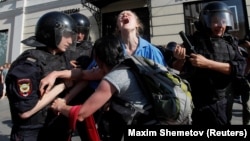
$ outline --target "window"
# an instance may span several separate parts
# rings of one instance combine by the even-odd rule
[[[0,30],[0,65],[3,65],[4,64],[6,60],[7,46],[8,34],[8,30]]]

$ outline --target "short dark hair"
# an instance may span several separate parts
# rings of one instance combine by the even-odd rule
[[[103,62],[108,66],[110,67],[114,67],[116,65],[122,60],[124,59],[124,54],[123,49],[119,40],[116,36],[112,35],[106,35],[108,36],[104,36],[96,40],[93,47],[93,52],[94,58],[99,60]]]

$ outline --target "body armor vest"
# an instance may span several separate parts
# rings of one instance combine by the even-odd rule
[[[192,93],[194,101],[194,104],[202,105],[205,104],[212,103],[217,100],[225,97],[230,90],[231,88],[231,84],[234,76],[221,73],[220,72],[209,69],[203,68],[190,67],[192,72],[193,68],[195,71],[189,79],[191,87],[193,92]],[[208,59],[213,60],[218,62],[229,63],[236,60],[237,55],[237,46],[234,41],[233,38],[227,36],[220,38],[212,38],[205,35],[201,33],[195,34],[194,34],[192,39],[192,43],[195,48],[196,53],[202,55]],[[202,97],[199,95],[203,95]]]
[[[222,38],[207,38],[203,36],[198,37],[200,38],[195,38],[194,45],[195,45],[195,49],[198,54],[201,54],[207,58],[213,60],[220,62],[226,62],[230,61],[234,59],[236,54],[237,48],[233,40],[233,38],[229,40],[230,39],[227,38],[231,38],[231,36],[225,36]]]
[[[63,54],[56,55],[40,50],[35,49],[31,49],[24,52],[13,62],[9,71],[10,75],[6,77],[7,92],[9,93],[8,97],[10,102],[11,102],[10,106],[13,125],[14,129],[16,125],[24,129],[26,128],[29,129],[39,128],[44,125],[47,114],[47,106],[29,118],[25,119],[20,119],[18,113],[26,111],[32,108],[40,98],[39,85],[40,80],[46,75],[52,71],[57,70],[70,69],[69,59]],[[23,78],[26,79],[33,79],[29,82],[33,84],[29,85],[28,83],[26,84],[30,90],[30,95],[27,96],[20,99],[20,90],[21,88],[19,83],[17,84],[15,83]],[[28,59],[26,58],[32,58],[29,66],[27,68],[27,63],[25,63]],[[19,106],[14,105],[19,103]],[[14,69],[19,68],[21,69]]]

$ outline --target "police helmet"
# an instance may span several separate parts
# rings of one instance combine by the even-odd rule
[[[84,40],[88,39],[89,35],[90,25],[91,27],[89,19],[84,15],[79,13],[74,13],[70,15],[75,21],[77,26],[77,31],[78,33],[82,33],[84,34],[86,38]]]
[[[35,32],[35,36],[29,38],[22,41],[22,43],[23,43],[29,46],[36,47],[48,47],[57,48],[63,36],[67,37],[71,36],[74,44],[76,43],[76,25],[73,19],[68,15],[64,13],[56,11],[55,11],[44,14],[40,19],[39,19],[36,25]]]
[[[227,30],[231,30],[234,29],[234,21],[233,16],[231,11],[225,3],[220,1],[213,1],[215,2],[210,2],[205,5],[201,11],[199,17],[199,22],[204,29],[206,29],[210,30],[211,28],[211,23],[214,17],[218,19],[218,22],[223,22],[223,24],[226,24],[227,28]]]

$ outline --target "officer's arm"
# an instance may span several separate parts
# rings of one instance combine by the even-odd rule
[[[199,54],[191,54],[189,60],[193,66],[201,68],[205,68],[219,72],[225,74],[229,75],[231,72],[232,68],[230,64],[231,63],[228,63],[220,62],[205,58],[205,57]]]
[[[49,92],[54,85],[56,78],[69,78],[75,80],[80,80],[78,79],[87,80],[100,80],[104,75],[104,73],[102,69],[97,68],[89,70],[84,70],[77,68],[70,70],[54,71],[49,74],[43,78],[40,82],[40,88],[39,88],[42,95],[45,93]]]
[[[66,88],[64,83],[60,83],[53,87],[51,91],[43,95],[43,96],[32,109],[23,113],[21,113],[19,114],[21,118],[25,119],[30,117],[37,112],[46,106],[54,100],[57,96],[58,95]]]
[[[63,70],[61,71],[54,71],[45,76],[40,82],[39,88],[41,95],[45,95],[44,94],[49,92],[51,90],[55,83],[56,78],[70,78],[71,76],[71,70]]]
[[[224,63],[211,60],[210,61],[209,65],[208,63],[208,68],[212,70],[214,70],[222,73],[225,74],[229,75],[231,72],[231,67],[229,63]]]
[[[43,77],[42,82],[45,82],[51,79],[55,80],[57,78],[64,78],[76,80],[82,79],[85,80],[100,80],[104,75],[104,73],[102,69],[99,69],[98,67],[90,70],[83,70],[79,68],[75,68],[71,70],[64,70],[58,71],[54,71],[49,74],[44,78]]]

